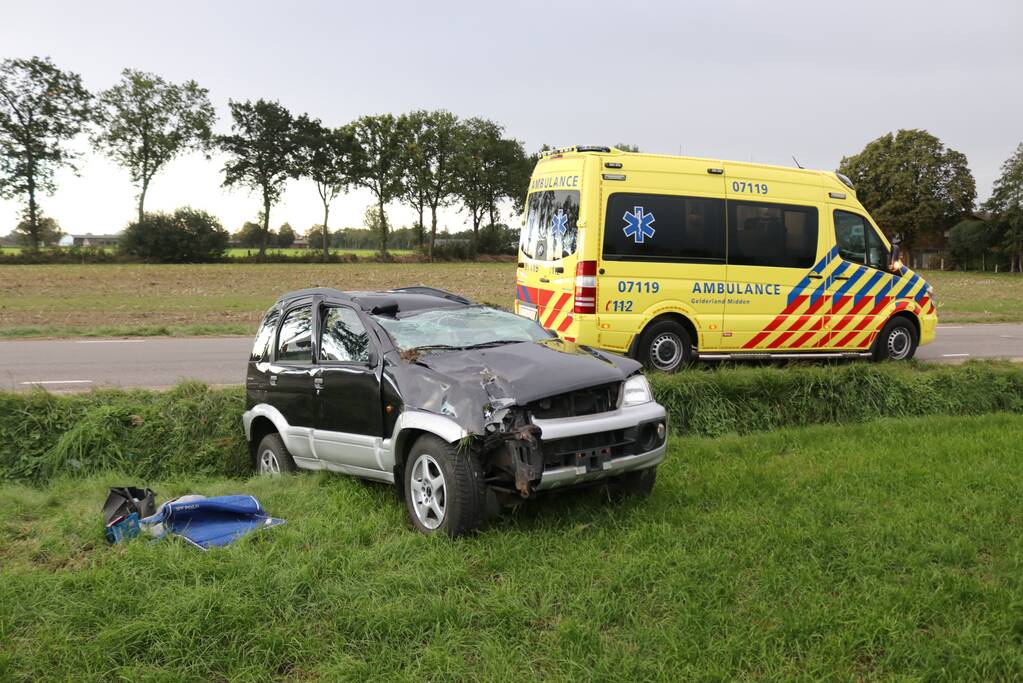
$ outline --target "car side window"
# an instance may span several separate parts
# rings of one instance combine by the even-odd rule
[[[270,310],[265,314],[256,337],[250,357],[250,361],[255,362],[268,361],[274,334],[280,313],[279,309],[274,308]]]
[[[324,310],[321,329],[320,352],[320,361],[357,362],[368,363],[370,356],[369,350],[370,340],[366,329],[358,315],[353,309],[345,307],[331,307]]]
[[[313,359],[312,352],[312,312],[311,305],[306,305],[290,310],[286,315],[281,325],[278,335],[278,343],[276,360],[282,361],[311,363]]]

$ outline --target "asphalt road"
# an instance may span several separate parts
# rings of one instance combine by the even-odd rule
[[[0,389],[21,390],[37,385],[53,391],[77,391],[109,386],[165,388],[187,379],[197,379],[212,385],[240,384],[244,381],[245,367],[252,340],[246,337],[153,337],[133,339],[73,339],[0,341]],[[973,358],[1006,358],[1023,361],[1023,324],[990,324],[986,325],[939,325],[937,341],[918,350],[918,359],[936,362],[960,362]]]

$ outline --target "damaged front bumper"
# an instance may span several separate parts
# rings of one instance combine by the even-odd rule
[[[539,448],[543,454],[544,464],[540,480],[531,486],[533,492],[577,485],[658,465],[664,458],[666,451],[667,426],[665,409],[654,401],[642,404],[619,408],[612,411],[577,417],[546,419],[533,418],[531,422],[539,429]]]

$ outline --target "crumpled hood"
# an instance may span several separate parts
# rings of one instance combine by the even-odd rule
[[[423,354],[414,363],[396,362],[389,365],[388,376],[397,386],[406,407],[445,415],[456,421],[470,433],[483,434],[488,423],[499,419],[503,411],[514,405],[523,406],[538,399],[583,388],[622,381],[640,369],[641,365],[633,360],[609,353],[552,342],[525,342],[484,349]]]
[[[568,347],[559,343],[522,342],[491,348],[430,354],[423,356],[418,362],[441,374],[460,379],[490,374],[508,388],[509,396],[521,405],[549,396],[598,385],[622,381],[641,368],[639,363],[630,359],[586,348]]]

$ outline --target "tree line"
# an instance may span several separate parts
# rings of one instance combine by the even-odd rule
[[[270,228],[271,212],[291,179],[312,181],[324,208],[318,243],[326,260],[332,239],[329,224],[331,203],[353,186],[368,189],[377,207],[371,221],[379,250],[386,254],[392,233],[384,207],[400,202],[416,211],[416,242],[433,258],[439,208],[458,205],[470,218],[472,252],[479,247],[481,227],[498,224],[500,204],[510,199],[520,213],[536,155],[527,155],[520,141],[507,137],[501,125],[482,118],[461,119],[446,110],[363,116],[342,126],[331,126],[307,114],[294,114],[274,100],[229,101],[231,133],[215,135],[216,114],[206,90],[193,81],[175,84],[155,75],[126,68],[115,85],[94,95],[85,89],[79,75],[61,70],[46,57],[0,61],[0,196],[25,200],[23,230],[32,249],[57,228],[40,210],[39,195],[53,193],[55,170],[74,166],[77,157],[68,142],[87,131],[95,148],[128,170],[137,191],[137,225],[148,221],[144,203],[152,181],[171,160],[188,151],[224,152],[224,187],[247,187],[261,198],[253,242],[262,256],[274,237]],[[924,130],[900,130],[869,142],[860,153],[843,158],[838,169],[854,181],[858,197],[889,236],[900,234],[908,254],[919,245],[947,243],[954,253],[993,252],[1010,259],[1010,268],[1023,272],[1023,144],[1005,161],[991,197],[978,207],[976,185],[965,156]],[[194,216],[162,225],[194,225]]]
[[[80,75],[59,69],[47,58],[8,59],[0,63],[0,194],[27,202],[22,226],[30,248],[37,249],[54,223],[41,214],[39,196],[55,192],[54,175],[61,166],[74,168],[77,156],[68,143],[80,134],[88,133],[94,148],[128,170],[137,193],[137,225],[150,220],[144,206],[151,183],[170,161],[189,151],[225,153],[223,186],[248,188],[260,196],[258,252],[263,256],[271,241],[271,212],[290,180],[312,180],[323,207],[320,242],[326,260],[330,241],[329,219],[332,202],[352,187],[366,188],[374,197],[379,250],[386,255],[391,231],[385,206],[400,201],[417,212],[417,243],[432,257],[441,207],[458,206],[468,214],[472,227],[472,249],[477,249],[481,226],[498,222],[501,203],[510,199],[520,211],[535,157],[528,157],[521,142],[506,136],[501,124],[478,117],[462,119],[447,111],[415,111],[405,114],[366,115],[344,125],[331,126],[307,114],[294,114],[275,100],[229,101],[231,133],[215,135],[216,113],[206,90],[193,81],[175,84],[153,74],[125,68],[117,84],[94,95],[83,86]]]

